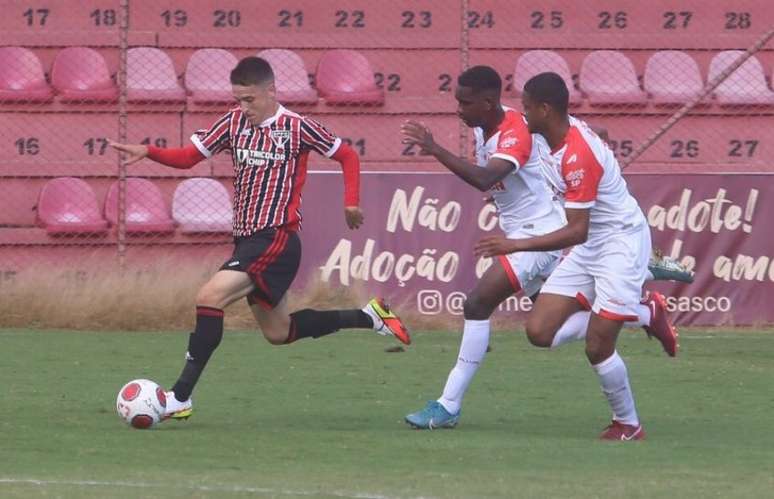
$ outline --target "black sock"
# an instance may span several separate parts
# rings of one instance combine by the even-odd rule
[[[286,343],[291,343],[297,340],[308,337],[318,338],[335,332],[340,329],[355,328],[373,328],[373,321],[369,315],[358,309],[348,310],[320,311],[309,309],[304,309],[290,314],[291,321],[289,334]]]
[[[221,341],[223,333],[223,310],[210,307],[197,306],[197,311],[195,331],[189,335],[188,350],[186,354],[186,362],[180,376],[172,389],[177,400],[182,402],[189,398],[194,388],[209,359]]]

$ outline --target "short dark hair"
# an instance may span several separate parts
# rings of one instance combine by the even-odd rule
[[[500,93],[502,86],[502,81],[499,74],[491,66],[478,65],[470,68],[461,73],[457,81],[458,85],[471,88],[475,94],[482,91],[491,90]]]
[[[273,81],[274,75],[270,64],[264,59],[257,57],[247,57],[240,60],[234,69],[230,72],[230,80],[232,84],[246,86],[261,84]]]
[[[523,89],[524,92],[529,94],[530,98],[541,103],[547,103],[557,111],[563,114],[567,113],[569,98],[569,91],[562,77],[553,72],[544,72],[533,77],[526,82]]]

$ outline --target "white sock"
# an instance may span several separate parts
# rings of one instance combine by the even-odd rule
[[[448,377],[442,396],[438,400],[450,414],[455,414],[460,411],[462,400],[467,389],[480,364],[483,360],[489,343],[490,331],[490,320],[465,320],[462,340],[457,362]]]
[[[566,343],[585,339],[587,331],[589,319],[591,314],[587,311],[573,313],[562,325],[556,333],[554,337],[550,348],[554,349]],[[649,325],[651,318],[651,311],[646,305],[640,304],[636,307],[638,321],[628,321],[624,323],[624,327],[636,328]]]
[[[581,340],[585,338],[591,313],[587,311],[573,313],[562,325],[556,333],[554,337],[550,348],[554,349],[565,343]]]
[[[620,358],[616,350],[611,357],[597,364],[592,366],[597,373],[599,377],[602,390],[608,400],[613,413],[613,419],[623,424],[638,426],[639,422],[632,391],[629,383],[627,369],[621,357]]]
[[[650,308],[646,305],[642,304],[637,304],[636,308],[638,319],[638,323],[630,322],[626,322],[625,325],[627,327],[635,327],[646,326],[650,325],[651,317],[651,312]]]
[[[646,278],[645,276],[645,281],[653,281],[655,280],[655,276],[654,275],[649,268],[648,270],[647,268]]]

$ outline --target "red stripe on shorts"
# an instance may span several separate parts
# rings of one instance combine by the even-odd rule
[[[512,286],[514,293],[518,292],[522,289],[518,279],[514,272],[512,267],[509,261],[505,255],[499,255],[498,259],[506,273],[508,279]]]

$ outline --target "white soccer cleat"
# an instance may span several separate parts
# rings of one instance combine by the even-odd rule
[[[164,420],[168,419],[187,420],[192,414],[192,399],[190,398],[183,402],[177,400],[173,391],[165,391],[166,399],[166,410],[164,416]]]

